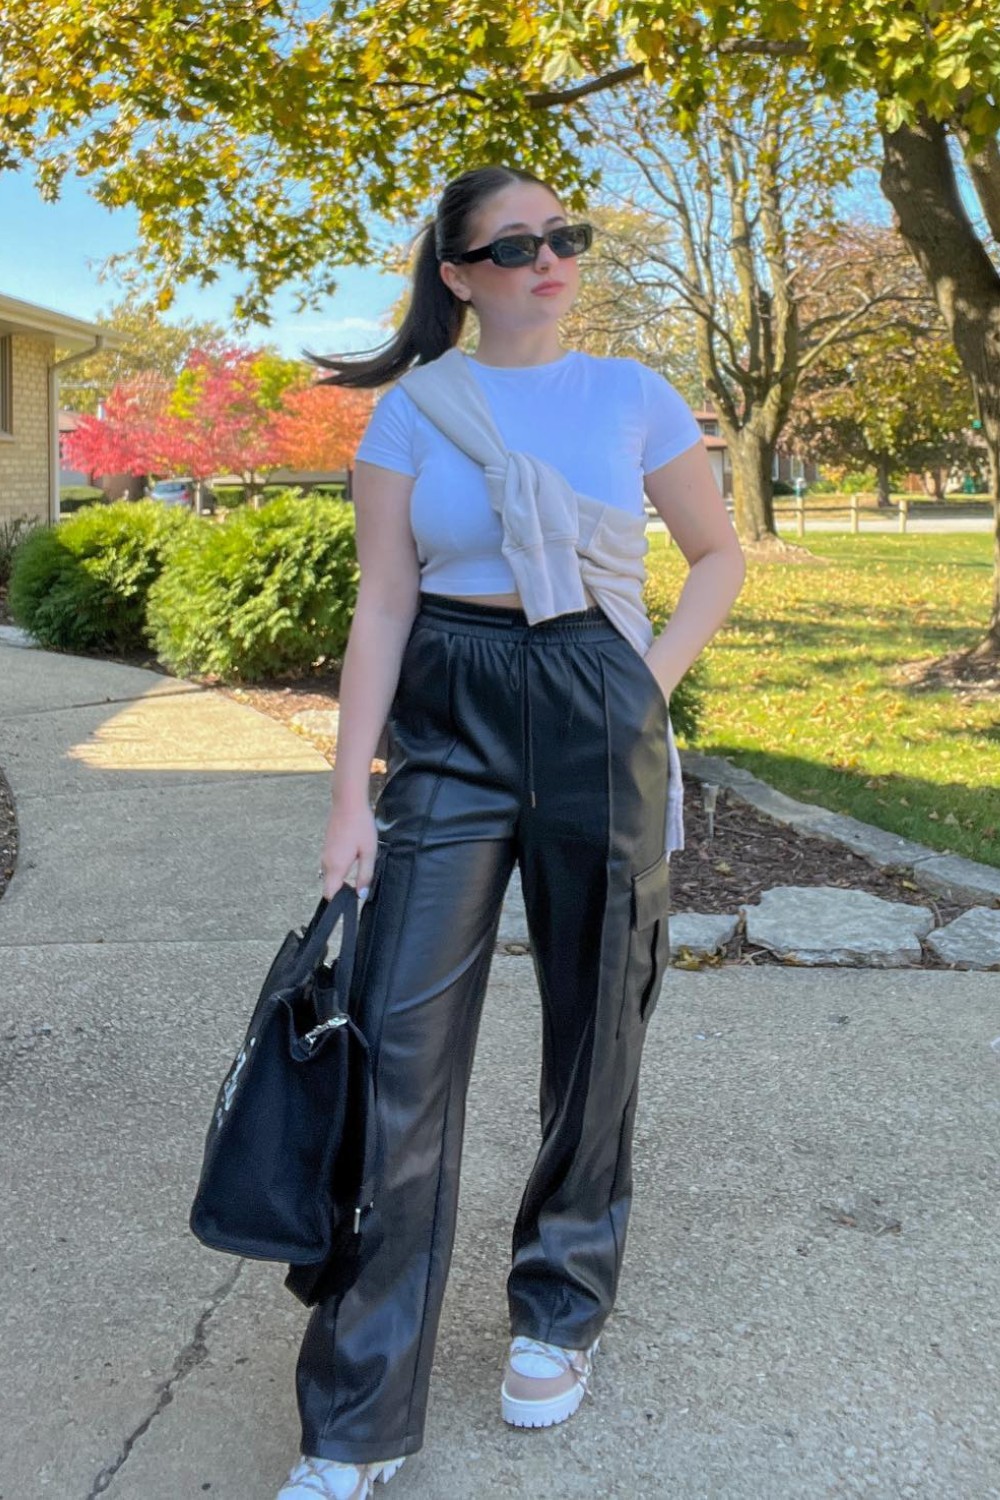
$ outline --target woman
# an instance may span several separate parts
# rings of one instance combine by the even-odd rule
[[[352,875],[364,903],[352,997],[373,1049],[386,1159],[377,1204],[362,1225],[361,1269],[352,1287],[314,1307],[296,1369],[303,1452],[278,1500],[362,1500],[421,1446],[431,1364],[454,1229],[465,1094],[502,901],[515,861],[520,871],[543,1014],[540,1149],[516,1218],[508,1293],[512,1339],[501,1390],[501,1416],[514,1426],[548,1426],[577,1409],[617,1287],[631,1199],[631,1142],[642,1042],[667,961],[666,917],[668,828],[669,694],[729,612],[745,568],[692,413],[665,379],[636,360],[594,357],[561,345],[558,325],[578,294],[578,254],[590,245],[590,227],[571,224],[549,186],[526,170],[485,166],[450,182],[418,248],[410,310],[386,351],[365,360],[322,359],[331,384],[377,387],[438,361],[478,384],[503,442],[518,458],[499,480],[501,491],[527,477],[568,484],[644,534],[643,486],[691,569],[672,618],[643,658],[598,603],[594,567],[577,609],[528,618],[516,583],[509,535],[485,469],[427,418],[400,381],[377,404],[357,453],[354,495],[360,586],[342,673],[340,729],[321,867],[328,898]],[[369,766],[388,716],[389,774],[373,815],[369,805]],[[456,351],[469,305],[480,325],[475,355]],[[545,548],[528,561],[545,571]]]

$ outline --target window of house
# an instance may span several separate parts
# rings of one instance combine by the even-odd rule
[[[12,388],[13,378],[12,335],[0,336],[0,432],[12,434]]]
[[[719,424],[717,420],[711,419],[703,419],[701,423],[703,435],[719,436]]]

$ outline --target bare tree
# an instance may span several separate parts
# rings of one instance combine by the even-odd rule
[[[884,233],[845,222],[836,209],[836,192],[873,160],[874,129],[858,112],[852,120],[842,107],[814,98],[807,84],[767,62],[719,76],[696,139],[682,139],[668,128],[654,96],[630,85],[613,97],[603,96],[587,107],[595,133],[620,166],[603,176],[642,227],[622,230],[602,251],[662,318],[683,314],[692,321],[701,383],[715,406],[731,454],[736,527],[743,542],[780,548],[774,525],[772,478],[774,454],[801,376],[834,345],[848,343],[900,313],[908,296],[904,246],[887,256]],[[836,253],[849,240],[849,254]]]

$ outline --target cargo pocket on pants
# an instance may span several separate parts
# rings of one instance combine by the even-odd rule
[[[645,1023],[655,1009],[664,976],[669,960],[669,862],[665,852],[653,865],[633,876],[630,917],[629,952],[620,1028],[631,1017]]]

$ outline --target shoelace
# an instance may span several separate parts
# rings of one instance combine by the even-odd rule
[[[589,1373],[590,1360],[588,1354],[587,1363],[582,1371],[573,1363],[573,1357],[578,1351],[572,1351],[526,1336],[517,1336],[511,1347],[510,1357],[513,1367],[521,1374],[537,1376],[537,1371],[519,1369],[515,1361],[518,1354],[528,1354],[548,1361],[552,1367],[551,1376],[540,1378],[548,1378],[571,1371],[585,1387]]]
[[[326,1500],[338,1500],[332,1489],[326,1484],[326,1474],[330,1472],[325,1466],[321,1468],[322,1460],[316,1460],[309,1456],[304,1456],[289,1477],[289,1483],[294,1483]],[[360,1492],[364,1497],[371,1494],[371,1482],[363,1475],[363,1471],[355,1468],[358,1481],[365,1477],[365,1488]],[[343,1474],[345,1469],[335,1471]]]

